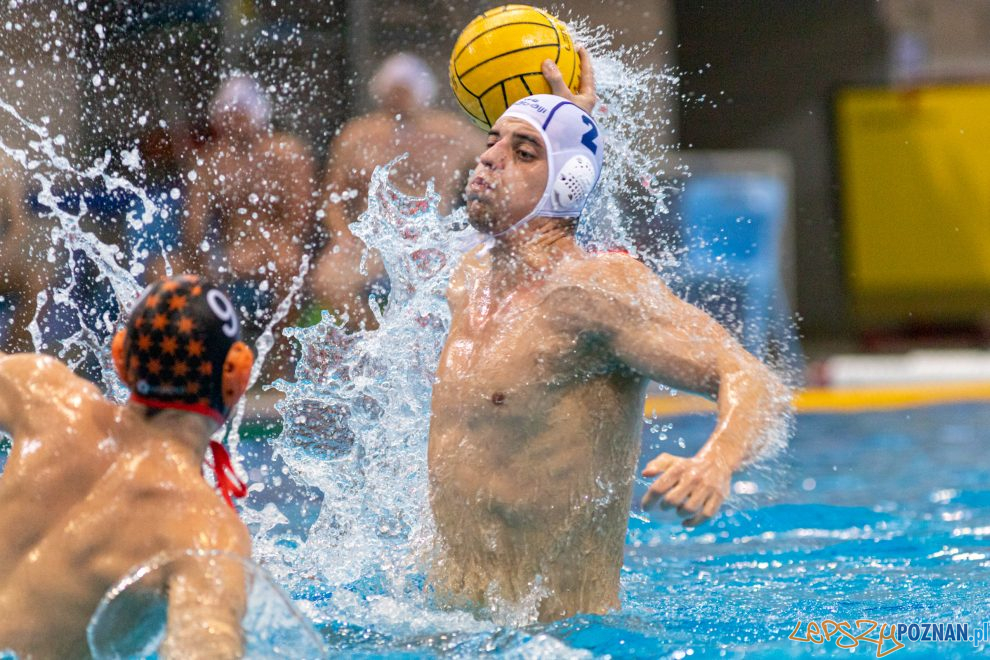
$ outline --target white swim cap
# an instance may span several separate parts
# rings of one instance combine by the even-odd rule
[[[437,84],[436,79],[431,69],[421,58],[409,53],[399,52],[387,57],[373,76],[369,84],[369,92],[378,99],[384,99],[390,90],[396,87],[402,87],[408,90],[416,103],[421,107],[426,107],[432,104],[436,93]]]
[[[511,227],[494,235],[499,236],[522,226],[530,220],[538,216],[561,217],[579,217],[600,175],[603,163],[604,144],[597,123],[580,107],[561,97],[549,94],[540,94],[523,98],[509,107],[501,116],[524,120],[538,130],[543,140],[548,159],[548,181],[543,195],[531,212]]]
[[[267,95],[259,83],[252,77],[245,75],[235,75],[224,82],[215,95],[210,108],[210,114],[214,117],[222,112],[237,111],[245,113],[257,128],[263,130],[268,128],[271,120],[271,105]]]

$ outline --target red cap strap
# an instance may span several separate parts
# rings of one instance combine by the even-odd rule
[[[232,465],[230,457],[223,445],[211,439],[210,446],[214,463],[209,467],[213,469],[217,486],[226,502],[233,508],[235,508],[232,497],[242,498],[248,494],[247,485],[237,477]]]

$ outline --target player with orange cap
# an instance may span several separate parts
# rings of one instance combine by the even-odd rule
[[[250,556],[249,533],[232,507],[232,497],[246,494],[245,485],[238,480],[221,445],[210,440],[246,388],[254,355],[239,338],[239,319],[225,293],[197,276],[185,275],[161,281],[145,291],[111,345],[116,370],[132,392],[124,406],[108,401],[95,385],[77,376],[62,362],[42,354],[0,354],[0,430],[13,438],[12,448],[0,481],[0,527],[5,535],[0,557],[0,648],[35,658],[87,656],[86,625],[103,594],[133,567],[166,553],[229,553],[246,559]],[[231,573],[233,563],[181,561],[162,578],[169,601],[167,634],[161,650],[168,657],[238,657],[242,650],[241,618],[246,602],[244,575]],[[201,469],[209,446],[221,498],[203,477]]]

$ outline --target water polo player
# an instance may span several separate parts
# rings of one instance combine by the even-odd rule
[[[163,554],[224,552],[250,558],[249,534],[229,503],[231,495],[244,494],[220,445],[213,444],[213,460],[222,497],[204,480],[201,469],[212,433],[221,425],[247,385],[254,356],[239,339],[239,321],[225,293],[197,277],[186,275],[156,283],[144,293],[112,345],[113,359],[122,379],[133,392],[124,406],[107,401],[95,385],[79,377],[57,359],[37,354],[0,354],[0,429],[13,438],[12,450],[0,480],[0,526],[6,533],[0,556],[0,648],[35,658],[87,657],[86,626],[104,592],[131,569]],[[189,560],[163,577],[168,595],[168,626],[162,657],[239,657],[242,645],[240,621],[245,606],[244,575],[229,574],[232,568]]]
[[[554,94],[529,97],[515,103],[496,121],[467,190],[469,219],[490,240],[465,256],[451,280],[448,296],[452,317],[433,392],[429,448],[430,498],[439,537],[431,582],[440,601],[456,605],[491,606],[491,600],[533,604],[544,621],[584,612],[601,613],[617,607],[624,538],[639,448],[645,390],[651,379],[718,398],[719,412],[716,429],[699,453],[688,458],[662,454],[649,463],[643,476],[657,477],[642,504],[675,508],[690,526],[712,517],[728,493],[732,476],[782,425],[788,394],[776,377],[704,312],[679,300],[654,273],[626,253],[589,254],[575,241],[576,224],[603,165],[604,134],[589,113],[595,101],[587,55],[582,52],[581,96],[572,95],[553,66],[543,65]]]

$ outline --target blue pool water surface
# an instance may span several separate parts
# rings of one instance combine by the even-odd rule
[[[684,531],[670,512],[642,515],[633,507],[622,577],[622,610],[605,616],[577,616],[554,624],[512,628],[479,621],[477,626],[430,624],[409,625],[392,615],[382,622],[321,621],[319,628],[333,657],[415,657],[495,655],[505,657],[742,657],[769,658],[840,654],[844,657],[877,657],[877,647],[866,642],[847,652],[837,647],[835,639],[820,645],[788,639],[799,620],[803,637],[808,622],[871,620],[893,623],[949,622],[969,624],[970,633],[990,617],[990,491],[988,487],[990,404],[966,404],[883,412],[799,416],[789,452],[773,470],[740,475],[733,503],[713,521],[693,531]],[[644,429],[642,463],[661,451],[691,453],[706,437],[715,422],[710,414],[659,420]],[[906,645],[892,657],[970,657],[986,650],[969,642],[902,641]],[[260,440],[248,455],[251,463],[265,460],[265,443]],[[638,501],[647,483],[641,479],[633,501]],[[315,603],[324,595],[294,594]],[[308,516],[304,507],[296,512],[300,523]]]
[[[332,655],[411,657],[497,655],[508,657],[558,657],[569,654],[603,657],[796,657],[837,654],[876,658],[878,647],[863,641],[851,652],[837,648],[836,639],[820,645],[788,639],[800,620],[802,638],[808,622],[872,620],[891,623],[968,622],[971,631],[990,617],[990,486],[987,477],[990,466],[990,404],[966,404],[883,412],[800,415],[789,451],[773,469],[739,476],[734,501],[716,519],[693,531],[684,531],[672,513],[658,512],[645,517],[633,506],[622,576],[622,610],[605,616],[578,616],[553,624],[514,628],[493,626],[480,631],[411,629],[395,624],[353,626],[342,620],[321,628]],[[661,451],[692,453],[715,425],[711,414],[658,420],[644,428],[641,465]],[[986,649],[968,642],[903,641],[893,657],[969,657]],[[633,500],[637,503],[648,482],[640,480]]]

